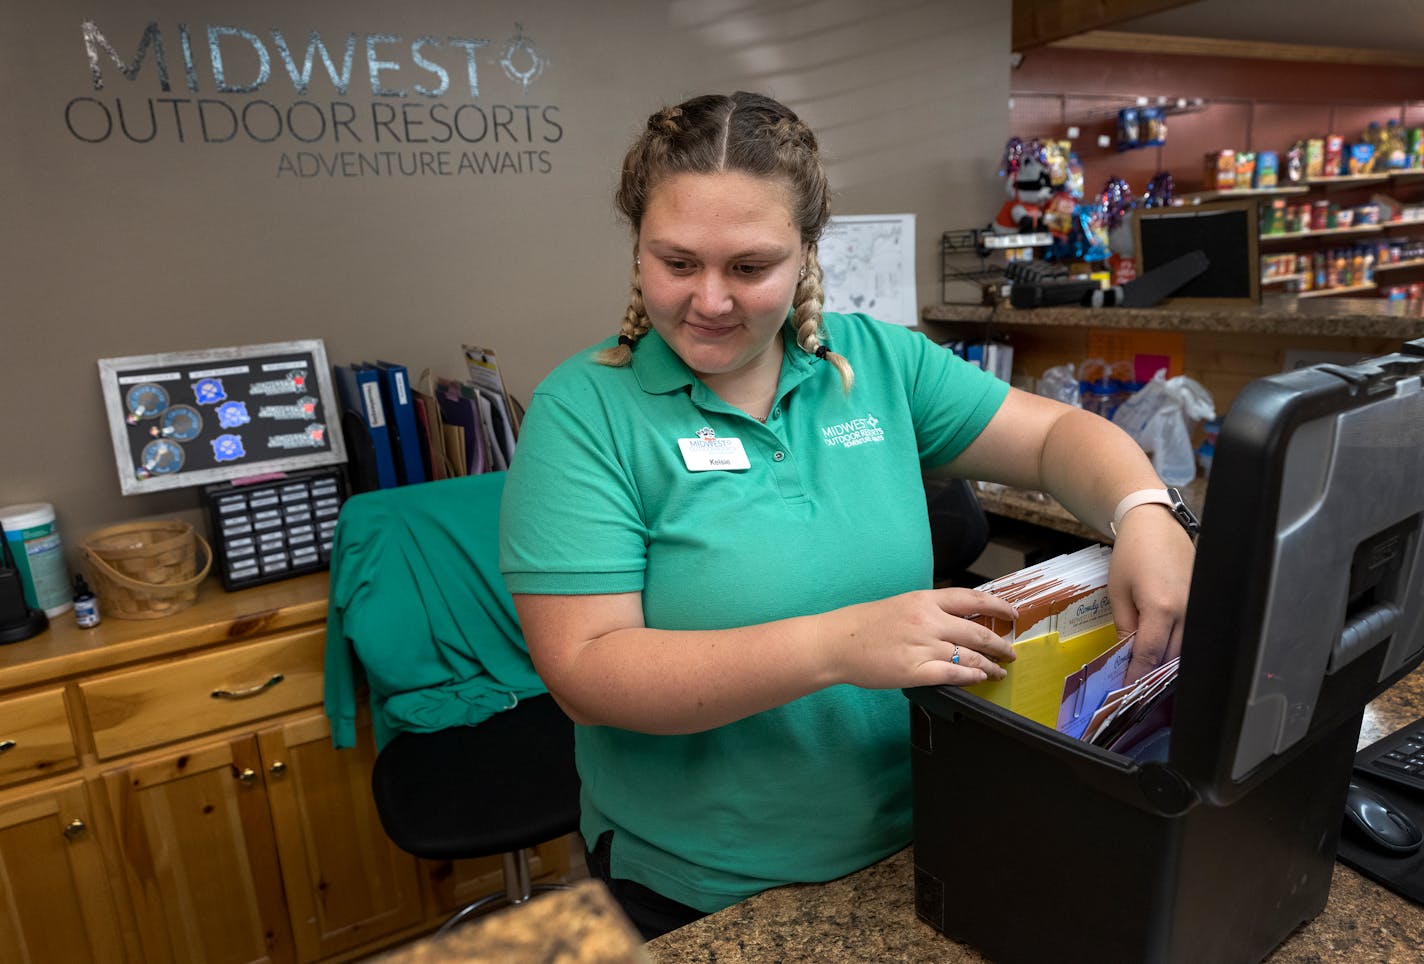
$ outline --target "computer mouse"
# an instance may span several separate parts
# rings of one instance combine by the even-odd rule
[[[1345,810],[1345,827],[1353,831],[1357,839],[1379,851],[1399,856],[1416,853],[1424,842],[1424,833],[1413,819],[1376,791],[1351,782],[1347,794]]]

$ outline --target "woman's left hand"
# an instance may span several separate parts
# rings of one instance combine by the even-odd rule
[[[1180,654],[1195,548],[1190,537],[1165,506],[1143,505],[1127,513],[1120,525],[1110,564],[1108,591],[1120,639],[1135,632],[1132,659],[1126,674],[1126,682],[1132,682]]]

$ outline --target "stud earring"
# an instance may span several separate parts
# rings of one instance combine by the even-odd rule
[[[799,277],[803,279],[806,275],[806,266],[802,265],[799,271]]]

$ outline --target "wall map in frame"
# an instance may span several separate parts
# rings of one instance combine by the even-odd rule
[[[121,490],[126,495],[187,487],[346,462],[344,442],[340,429],[340,413],[322,340],[305,340],[267,344],[101,359],[98,366]]]

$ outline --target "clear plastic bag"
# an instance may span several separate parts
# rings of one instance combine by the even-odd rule
[[[1071,363],[1052,367],[1046,370],[1042,378],[1038,379],[1035,388],[1036,394],[1057,400],[1075,407],[1081,407],[1080,386],[1074,367]]]
[[[1195,455],[1190,436],[1195,423],[1217,417],[1213,398],[1201,384],[1187,376],[1165,377],[1165,370],[1159,370],[1153,378],[1117,408],[1112,420],[1126,431],[1152,458],[1154,468],[1163,481],[1170,485],[1181,486],[1194,480],[1196,473]]]

